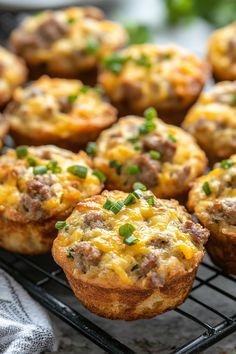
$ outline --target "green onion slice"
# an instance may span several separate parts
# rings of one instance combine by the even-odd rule
[[[209,183],[206,181],[205,181],[202,187],[203,190],[207,196],[211,195],[211,191]]]
[[[25,146],[18,146],[16,149],[16,154],[17,158],[22,158],[27,156],[28,152],[28,148]]]
[[[48,171],[48,170],[47,166],[36,166],[38,167],[34,167],[33,170],[33,174],[36,175],[42,175],[47,173]]]
[[[67,172],[71,173],[71,174],[76,176],[82,179],[85,179],[87,177],[88,169],[87,167],[80,165],[73,165],[67,168]]]
[[[131,224],[127,223],[119,227],[119,235],[124,237],[128,237],[132,235],[135,230],[135,227]]]

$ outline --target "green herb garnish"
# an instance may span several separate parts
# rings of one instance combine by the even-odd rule
[[[211,191],[209,183],[207,181],[205,182],[204,183],[202,187],[203,190],[208,197],[211,193]]]
[[[84,93],[84,94],[88,92],[90,88],[89,86],[85,85],[84,85],[80,88],[79,92],[80,90],[80,93]]]
[[[139,127],[139,131],[140,135],[145,135],[156,129],[156,123],[152,120],[147,120],[143,125]]]
[[[96,154],[96,143],[94,142],[90,142],[87,144],[86,151],[89,156],[90,156],[94,157]]]
[[[125,244],[130,246],[136,244],[139,240],[132,235],[131,236],[124,238],[124,242]]]
[[[176,143],[177,141],[177,140],[172,134],[168,134],[167,139],[173,143]]]
[[[119,173],[120,175],[122,165],[116,160],[111,160],[109,163],[109,167],[114,168],[119,176]]]
[[[74,249],[72,247],[68,247],[67,252],[67,258],[69,258],[74,259],[73,252],[74,254]]]
[[[144,112],[144,116],[147,120],[151,120],[157,117],[158,116],[157,113],[156,109],[154,107],[151,107],[147,108]]]
[[[71,174],[76,176],[82,179],[85,179],[87,175],[88,171],[88,168],[84,166],[80,165],[73,165],[67,168],[67,172],[71,173]]]
[[[27,161],[29,165],[29,166],[33,167],[36,166],[36,160],[34,158],[30,157],[29,157],[28,156]]]
[[[97,38],[93,37],[89,37],[87,40],[85,49],[87,53],[91,54],[95,54],[98,51],[100,44]]]
[[[153,195],[147,197],[147,202],[149,205],[150,206],[154,206],[155,202],[154,197]]]
[[[126,173],[130,175],[135,175],[139,173],[140,171],[140,167],[137,165],[130,165],[126,167]]]
[[[234,162],[233,161],[229,159],[226,159],[222,161],[221,162],[220,164],[221,168],[226,169],[228,169],[234,165]]]
[[[115,214],[118,214],[121,210],[123,208],[124,204],[122,201],[119,201],[117,202],[112,206],[110,210]]]
[[[74,24],[76,21],[76,19],[71,17],[67,19],[67,23],[70,24]]]
[[[134,60],[137,65],[147,67],[145,68],[149,68],[151,67],[151,63],[149,59],[146,55],[142,54],[140,57]]]
[[[27,156],[28,152],[28,148],[25,146],[18,146],[16,149],[16,154],[17,158],[23,158]]]
[[[38,167],[33,167],[33,174],[36,175],[42,175],[47,173],[48,171],[48,170],[47,166],[36,166]]]
[[[119,235],[124,237],[128,237],[132,235],[135,230],[135,227],[131,224],[127,223],[119,227]]]
[[[55,228],[58,230],[60,230],[66,227],[67,225],[66,221],[57,221],[55,225]]]
[[[105,203],[104,202],[103,208],[107,210],[110,210],[113,205],[115,204],[112,200],[108,198]]]
[[[150,157],[155,160],[159,160],[161,156],[160,152],[154,150],[150,150],[149,153]]]
[[[94,170],[92,174],[95,176],[103,183],[106,181],[106,177],[102,172],[98,170]]]
[[[141,190],[140,189],[136,189],[133,193],[136,198],[138,199],[142,198],[143,194]]]
[[[78,94],[73,94],[68,96],[68,100],[70,103],[74,103],[78,97]]]
[[[133,188],[136,192],[136,190],[146,191],[147,189],[147,187],[143,184],[140,182],[136,182],[133,184]]]
[[[129,41],[128,43],[129,45],[134,44],[140,44],[144,43],[149,42],[151,37],[151,33],[150,28],[143,24],[127,24],[125,27],[128,33],[129,37]]]
[[[110,56],[103,59],[103,64],[105,68],[109,70],[115,74],[119,74],[122,70],[123,69],[123,65],[127,62],[128,58],[126,57],[124,57],[117,53],[115,53]]]
[[[136,203],[137,200],[134,194],[133,193],[129,193],[125,200],[124,201],[124,205],[127,206],[131,205],[135,203]]]
[[[58,166],[58,162],[56,160],[52,160],[48,163],[47,168],[50,170],[54,173],[57,174],[57,173],[61,173],[61,168],[62,167]]]

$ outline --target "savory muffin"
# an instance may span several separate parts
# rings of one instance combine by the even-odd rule
[[[132,187],[135,182],[140,182],[152,190],[155,195],[162,198],[179,197],[189,190],[194,180],[203,173],[207,162],[204,152],[198,146],[192,136],[176,126],[168,125],[156,118],[156,111],[152,108],[145,111],[145,118],[134,116],[129,116],[121,118],[118,122],[110,128],[102,132],[96,144],[96,156],[94,160],[95,166],[107,176],[107,189],[119,189],[127,192],[132,191]]]
[[[15,88],[25,82],[27,77],[27,70],[23,60],[17,57],[13,54],[4,48],[0,46],[0,107],[4,106],[10,99]]]
[[[112,107],[109,103],[105,102],[98,90],[83,85],[81,81],[64,79],[53,79],[43,75],[41,78],[24,88],[19,88],[15,90],[13,100],[6,109],[5,113],[10,123],[11,132],[17,144],[38,145],[49,144],[53,144],[73,150],[78,151],[78,148],[83,147],[88,141],[96,139],[102,129],[109,127],[115,121],[117,116],[116,109]]]
[[[3,115],[0,115],[0,153],[2,149],[4,144],[4,139],[8,131],[9,125],[7,121]]]
[[[232,82],[222,82],[217,84],[210,91],[202,93],[198,101],[188,113],[183,123],[183,127],[194,136],[199,144],[207,154],[211,161],[217,161],[228,158],[231,154],[236,153],[236,81]]]
[[[225,271],[229,273],[236,274],[236,155],[232,155],[229,159],[223,160],[220,163],[216,164],[214,169],[207,175],[200,178],[195,182],[194,186],[189,195],[189,200],[188,204],[191,211],[194,211],[197,217],[202,224],[210,230],[210,237],[207,245],[207,249],[213,261]]]
[[[192,223],[191,217],[177,201],[157,199],[151,192],[142,192],[138,189],[129,194],[118,191],[106,191],[99,195],[84,200],[78,203],[75,209],[66,221],[61,223],[61,230],[54,242],[52,251],[55,260],[63,269],[75,294],[87,308],[98,315],[114,319],[131,320],[151,317],[176,307],[184,301],[190,290],[199,264],[203,256],[203,245],[207,239],[209,232],[198,224]]]
[[[141,45],[133,45],[122,51],[111,55],[103,59],[100,74],[98,79],[113,103],[124,114],[138,114],[142,115],[144,110],[150,106],[155,107],[162,116],[169,121],[174,121],[177,115],[182,115],[194,102],[200,93],[207,78],[208,68],[207,64],[195,55],[179,47],[171,45],[143,44]]]
[[[13,31],[10,38],[10,45],[15,52],[24,58],[29,66],[40,70],[44,73],[48,73],[55,76],[66,77],[77,77],[86,72],[86,74],[92,70],[96,69],[98,62],[102,56],[106,55],[125,45],[127,40],[127,34],[123,27],[117,23],[106,20],[102,11],[93,7],[73,7],[57,11],[45,11],[33,16],[25,18],[18,28]]]
[[[102,190],[104,177],[99,171],[93,171],[90,167],[90,160],[84,152],[77,154],[52,146],[32,147],[20,146],[15,150],[9,149],[7,154],[0,157],[0,246],[11,251],[27,254],[38,254],[48,252],[51,247],[53,239],[56,235],[56,231],[54,226],[56,221],[67,217],[71,212],[76,203],[80,200],[98,193]]]
[[[236,80],[236,37],[235,39],[236,33],[236,22],[229,25],[214,31],[209,40],[208,47],[208,58],[211,64],[214,77],[217,81],[230,80]]]

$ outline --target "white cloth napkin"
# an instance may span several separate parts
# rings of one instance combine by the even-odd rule
[[[27,292],[13,279],[6,273],[0,269],[0,353],[9,354],[37,354],[46,351],[52,351],[55,349],[56,343],[53,327],[47,314],[43,308],[29,296]]]

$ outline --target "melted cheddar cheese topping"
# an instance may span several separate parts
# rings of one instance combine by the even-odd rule
[[[178,110],[191,104],[199,94],[206,80],[208,70],[205,63],[195,55],[190,53],[179,47],[172,45],[141,44],[143,45],[133,45],[122,51],[118,54],[120,58],[105,58],[99,77],[99,81],[112,101],[117,103],[122,101],[130,103],[135,113],[139,107],[140,111],[150,106],[154,106],[158,109],[166,109],[175,107]],[[118,61],[121,70],[117,71],[117,66],[112,67],[112,61]]]
[[[133,204],[122,208],[116,215],[103,207],[108,197],[112,202],[124,201],[127,196],[124,192],[117,191],[105,192],[100,195],[80,202],[66,222],[67,227],[60,231],[56,241],[55,247],[59,247],[64,257],[68,257],[68,262],[74,265],[74,273],[82,273],[91,278],[105,279],[116,277],[117,281],[127,285],[133,284],[148,285],[155,276],[161,281],[179,272],[191,271],[194,262],[202,257],[202,244],[194,242],[193,237],[184,227],[184,223],[191,217],[176,201],[161,200],[154,197],[154,205],[150,205],[147,201],[148,197],[153,196],[151,192],[144,192],[142,197]],[[119,234],[120,227],[127,223],[131,224],[134,228],[133,236],[137,241],[132,244],[125,244],[124,237]],[[93,257],[97,256],[100,251],[100,258],[95,265]],[[148,262],[152,263],[146,269]],[[88,253],[88,244],[90,249]]]
[[[199,144],[208,154],[213,160],[217,160],[227,158],[232,154],[236,152],[236,141],[235,137],[236,131],[236,122],[235,118],[236,114],[236,82],[223,82],[216,84],[209,92],[202,93],[198,101],[188,113],[183,123],[183,127],[193,135]]]
[[[76,133],[82,134],[91,126],[94,130],[109,126],[116,118],[116,110],[108,103],[103,101],[99,92],[87,86],[84,86],[81,81],[76,80],[56,79],[52,79],[47,76],[43,76],[25,88],[19,88],[14,91],[14,104],[9,106],[7,113],[12,129],[25,134],[29,134],[38,136],[39,132],[46,135],[52,133],[61,138],[67,138]]]
[[[166,124],[159,119],[154,118],[152,131],[148,132],[143,135],[139,135],[140,128],[150,123],[143,118],[135,116],[128,116],[120,119],[114,126],[102,132],[97,142],[97,150],[96,157],[94,161],[96,167],[105,173],[107,177],[107,185],[109,189],[118,189],[131,192],[133,183],[139,181],[143,183],[159,197],[173,197],[180,194],[189,189],[190,185],[197,177],[203,173],[206,165],[206,158],[204,153],[198,146],[190,135],[178,127]],[[126,170],[133,165],[138,166],[139,170],[137,173],[131,174]],[[112,164],[115,160],[120,167],[118,171]],[[152,150],[159,154],[155,159]]]
[[[11,97],[14,89],[25,82],[27,74],[27,70],[23,62],[13,54],[8,51],[4,48],[0,46],[0,89],[1,95],[0,100],[0,104],[7,102]]]
[[[213,72],[216,76],[217,79],[222,80],[236,80],[236,62],[235,64],[236,46],[235,38],[236,30],[236,22],[234,22],[229,25],[214,31],[212,35],[209,40],[208,49],[208,55],[210,62],[212,66]]]
[[[40,221],[72,209],[76,203],[83,198],[99,193],[102,189],[102,184],[98,178],[94,175],[90,165],[89,157],[83,152],[77,154],[52,146],[43,146],[41,147],[20,147],[15,150],[9,149],[6,155],[0,156],[0,206],[1,214],[8,220],[23,222],[34,221]],[[68,167],[77,165],[82,166],[86,171],[86,175],[81,177],[68,171]],[[17,151],[24,152],[24,156],[17,157]]]
[[[98,9],[90,7],[86,8],[73,7],[57,11],[45,11],[40,13],[36,16],[27,17],[15,31],[11,34],[11,44],[15,51],[25,58],[28,63],[34,66],[43,63],[47,63],[49,71],[56,71],[69,74],[78,71],[91,69],[96,65],[99,58],[119,48],[124,46],[127,40],[127,35],[122,26],[117,23],[104,19],[104,13]]]

